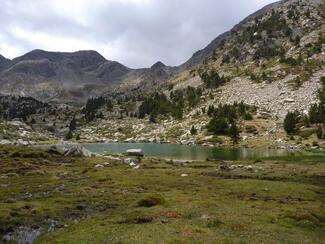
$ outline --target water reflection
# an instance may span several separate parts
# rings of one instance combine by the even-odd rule
[[[110,153],[124,153],[126,150],[135,148],[144,150],[145,155],[155,157],[161,157],[173,159],[194,160],[205,160],[209,158],[225,160],[253,159],[264,157],[279,156],[288,154],[288,152],[283,150],[269,149],[258,149],[236,148],[214,148],[198,146],[191,146],[172,144],[158,144],[136,143],[113,143],[111,144],[85,144],[84,146],[89,150],[96,153],[101,153],[105,152]]]

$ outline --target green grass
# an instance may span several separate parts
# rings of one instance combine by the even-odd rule
[[[53,219],[58,221],[55,232],[44,233],[35,243],[298,243],[321,243],[324,239],[325,222],[324,202],[325,171],[323,163],[302,161],[298,162],[281,160],[254,162],[234,162],[234,164],[251,164],[262,169],[257,172],[241,170],[231,171],[215,171],[220,162],[197,162],[182,166],[174,166],[157,159],[144,159],[139,169],[134,169],[125,165],[111,162],[109,166],[102,168],[95,168],[95,164],[107,162],[106,158],[65,158],[36,149],[0,147],[0,176],[8,176],[8,178],[0,177],[0,223],[2,234],[21,225],[30,226],[44,226],[46,219]],[[13,157],[14,151],[24,151],[24,157]],[[180,177],[185,173],[189,177]]]
[[[321,163],[325,163],[325,153],[323,152],[317,152],[319,153],[314,152],[306,153],[307,152],[301,153],[297,152],[293,152],[293,153],[285,155],[279,156],[272,156],[267,158],[263,158],[262,160],[273,161],[281,161],[298,163],[299,162],[304,162],[309,163],[307,162]]]

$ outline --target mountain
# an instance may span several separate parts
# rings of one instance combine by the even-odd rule
[[[320,0],[286,0],[269,5],[249,16],[227,32],[221,35],[183,64],[176,67],[170,67],[159,61],[153,64],[150,68],[132,69],[115,61],[107,60],[95,51],[82,51],[74,53],[60,53],[35,50],[13,60],[1,59],[4,68],[0,73],[0,88],[2,93],[29,96],[40,99],[41,104],[29,98],[20,100],[15,96],[0,96],[4,118],[25,118],[28,123],[36,122],[35,126],[44,131],[50,125],[50,133],[57,130],[59,135],[65,135],[68,131],[71,119],[77,120],[78,128],[74,135],[80,135],[83,142],[120,141],[151,142],[155,141],[188,144],[199,143],[209,145],[228,145],[240,135],[241,143],[246,146],[293,148],[321,143],[314,132],[317,127],[322,126],[325,132],[325,124],[321,125],[323,116],[321,103],[324,95],[325,67],[325,4]],[[299,141],[288,140],[283,129],[283,121],[289,111],[293,112],[294,129],[302,130],[295,136]],[[230,130],[235,137],[229,138]],[[23,114],[17,112],[26,108]],[[31,111],[33,116],[25,116]]]
[[[6,58],[1,55],[0,56],[0,72],[10,65],[11,62],[12,61]]]
[[[320,77],[325,75],[325,21],[325,3],[320,0],[287,0],[274,3],[267,6],[246,18],[229,31],[219,36],[203,49],[195,53],[192,58],[179,67],[181,71],[168,82],[175,85],[175,87],[200,86],[205,85],[201,75],[216,72],[221,76],[226,76],[230,80],[218,89],[214,103],[230,103],[243,101],[248,104],[254,105],[276,118],[283,118],[288,110],[298,110],[306,113],[311,105],[317,101],[317,90],[320,86]]]
[[[0,57],[0,88],[2,93],[34,97],[40,100],[74,104],[84,103],[87,98],[105,94],[110,95],[114,93],[133,93],[137,91],[141,94],[165,87],[171,83],[177,87],[195,86],[204,84],[199,73],[213,69],[232,78],[231,80],[247,81],[247,86],[259,84],[266,82],[270,87],[278,82],[282,85],[289,83],[301,85],[310,80],[317,72],[321,72],[324,60],[323,50],[324,22],[324,5],[321,0],[285,0],[271,4],[252,14],[228,31],[219,36],[203,49],[194,53],[190,59],[178,67],[171,67],[159,62],[153,64],[150,68],[132,69],[115,61],[107,60],[95,51],[81,51],[72,53],[56,52],[49,52],[41,50],[34,50],[20,57],[10,60]],[[292,98],[297,91],[288,92],[288,100]],[[255,102],[259,104],[258,99],[263,100],[264,98],[257,97]],[[314,85],[311,94],[318,87]],[[241,94],[243,100],[250,100]],[[313,97],[309,95],[307,101],[310,101]],[[229,87],[226,83],[225,88]]]
[[[115,61],[106,60],[105,58],[95,51],[80,51],[71,53],[63,52],[51,52],[40,50],[34,50],[14,59],[11,61],[0,56],[0,86],[2,93],[34,97],[41,100],[72,103],[78,103],[83,102],[89,97],[111,92],[113,88],[120,90],[124,90],[129,86],[135,86],[144,81],[153,82],[161,79],[165,80],[168,76],[169,70],[165,67],[161,69],[158,67],[150,69],[131,69]]]
[[[180,66],[181,69],[190,69],[190,68],[203,62],[205,58],[213,56],[212,55],[214,50],[218,48],[222,48],[228,38],[231,38],[231,33],[232,33],[240,29],[246,23],[258,16],[262,15],[266,13],[271,9],[275,9],[280,3],[281,2],[277,2],[268,5],[264,7],[260,10],[252,14],[246,18],[238,24],[230,31],[228,31],[220,35],[216,38],[207,46],[203,49],[196,52],[193,55],[190,59]]]

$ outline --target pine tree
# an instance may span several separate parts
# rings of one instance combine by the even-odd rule
[[[295,111],[296,112],[288,112],[284,120],[284,128],[288,135],[289,134],[293,134],[296,130],[296,125],[297,127],[299,113]]]
[[[229,134],[234,144],[237,143],[238,143],[239,137],[239,130],[235,122],[233,123],[232,123],[229,129]]]
[[[196,135],[197,134],[197,130],[194,126],[193,124],[190,131],[191,135]]]
[[[69,130],[73,132],[74,131],[76,130],[76,119],[74,118],[70,121]]]
[[[228,124],[224,118],[223,117],[219,118],[217,117],[213,117],[210,121],[207,127],[209,132],[211,132],[215,134],[216,135],[223,135],[227,134],[228,128]]]

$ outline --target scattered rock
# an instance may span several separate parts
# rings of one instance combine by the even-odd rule
[[[250,165],[242,167],[246,170],[251,171],[253,171],[253,166]]]
[[[95,155],[81,145],[79,144],[75,144],[77,145],[73,145],[72,147],[65,151],[64,156],[67,157],[90,157],[95,156]]]
[[[9,145],[14,143],[10,141],[5,139],[0,139],[0,145]]]
[[[130,158],[125,158],[124,161],[125,164],[127,164],[132,167],[136,166],[139,162],[139,160],[138,159]]]
[[[222,171],[230,171],[242,169],[248,171],[255,171],[262,170],[262,168],[258,167],[254,167],[250,165],[245,166],[243,165],[222,165],[218,167],[217,170]]]
[[[116,162],[121,162],[122,160],[122,159],[118,157],[108,156],[104,156],[104,158],[106,158]]]

